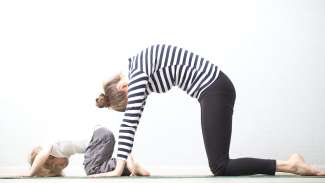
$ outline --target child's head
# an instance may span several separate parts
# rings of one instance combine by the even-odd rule
[[[117,89],[117,85],[121,80],[123,75],[119,74],[114,77],[114,78],[110,80],[106,83],[104,85],[104,93],[106,94],[101,93],[97,99],[96,97],[96,106],[100,108],[109,107],[110,107],[114,110],[121,112],[125,111],[125,110],[127,103],[127,93],[123,91]]]
[[[68,159],[66,158],[58,158],[51,155],[49,155],[49,156],[45,163],[37,173],[36,171],[36,176],[62,176],[62,171],[68,164]],[[32,165],[36,157],[42,149],[41,145],[37,147],[35,147],[29,155],[29,162],[32,167]]]

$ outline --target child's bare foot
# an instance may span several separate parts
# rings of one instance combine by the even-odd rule
[[[309,165],[305,163],[304,159],[301,155],[297,154],[294,154],[289,157],[288,161],[292,168],[292,173],[299,175],[306,176],[318,176],[325,175],[325,172],[322,172],[314,167]]]

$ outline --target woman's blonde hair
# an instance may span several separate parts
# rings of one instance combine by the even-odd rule
[[[104,85],[104,93],[101,93],[97,99],[96,100],[96,106],[100,108],[107,107],[107,108],[111,107],[114,110],[121,112],[125,111],[126,106],[127,102],[127,93],[118,90],[117,87],[118,82],[122,79],[122,75],[120,74],[118,74],[106,83]]]
[[[45,177],[54,176],[62,176],[62,169],[56,169],[55,167],[47,165],[48,166],[45,166],[43,165],[35,174],[35,176]],[[38,147],[33,148],[31,152],[28,157],[28,161],[30,165],[31,166],[32,166],[34,161],[36,157],[42,149],[42,147],[40,146],[36,146]],[[45,165],[48,163],[46,161]]]

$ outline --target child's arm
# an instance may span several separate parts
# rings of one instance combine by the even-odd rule
[[[52,146],[53,145],[45,147],[36,155],[36,156],[34,161],[30,169],[27,173],[27,176],[33,176],[37,175],[38,172],[41,171],[43,166],[47,160],[50,154],[50,153]]]

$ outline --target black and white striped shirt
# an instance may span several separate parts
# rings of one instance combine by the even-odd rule
[[[204,58],[185,49],[169,45],[153,45],[143,50],[135,56],[129,58],[129,72],[128,95],[128,103],[124,114],[124,118],[121,124],[119,132],[118,149],[117,157],[122,160],[126,160],[133,147],[134,136],[142,113],[145,105],[147,96],[152,92],[162,93],[168,91],[173,86],[178,86],[192,97],[199,98],[200,94],[211,84],[215,81],[219,73],[219,68]]]

